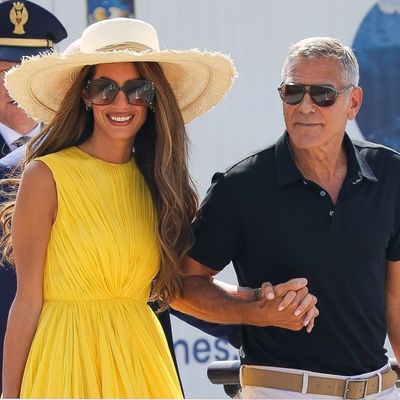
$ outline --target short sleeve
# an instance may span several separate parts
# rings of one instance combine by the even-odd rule
[[[213,177],[211,186],[198,212],[195,220],[193,224],[194,234],[194,243],[189,254],[194,259],[212,269],[220,271],[233,260],[241,245],[241,234],[240,211],[237,201],[230,186],[232,182],[221,173],[216,173]]]

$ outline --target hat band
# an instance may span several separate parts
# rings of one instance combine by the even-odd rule
[[[0,38],[0,46],[4,46],[25,47],[40,47],[53,48],[54,44],[52,40],[48,39],[36,39],[16,38]]]
[[[116,44],[106,46],[98,49],[95,51],[102,51],[123,50],[127,50],[125,49],[131,50],[138,51],[136,52],[152,51],[153,49],[141,43],[135,42],[126,42],[122,43]]]

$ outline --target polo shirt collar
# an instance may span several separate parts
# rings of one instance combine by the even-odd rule
[[[347,175],[351,178],[357,180],[361,178],[365,178],[373,182],[377,182],[378,180],[372,170],[366,159],[362,153],[356,148],[347,134],[345,132],[344,140],[344,144],[348,162],[348,170]]]
[[[302,174],[295,164],[290,147],[288,135],[287,131],[276,141],[275,151],[275,157],[277,172],[277,180],[279,188],[298,180],[303,180],[304,178]],[[377,179],[365,158],[356,148],[347,134],[345,132],[344,139],[344,145],[348,162],[348,169],[346,179],[350,179],[354,182],[358,183],[363,178],[376,182]]]

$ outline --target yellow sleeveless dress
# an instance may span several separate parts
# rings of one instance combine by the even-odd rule
[[[21,390],[21,397],[30,398],[182,398],[182,393],[164,334],[157,318],[147,304],[151,282],[159,270],[160,255],[157,231],[157,215],[146,183],[133,160],[123,164],[114,164],[92,157],[75,146],[56,153],[37,158],[50,167],[57,187],[58,211],[49,242],[44,272],[44,304],[26,365]]]

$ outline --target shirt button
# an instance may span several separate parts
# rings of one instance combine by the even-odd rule
[[[333,210],[330,210],[329,213],[330,216],[333,216],[334,212]]]
[[[320,196],[324,197],[326,194],[327,193],[323,190],[321,191],[320,192]]]
[[[303,180],[303,183],[304,185],[308,185],[308,182],[305,180]]]

